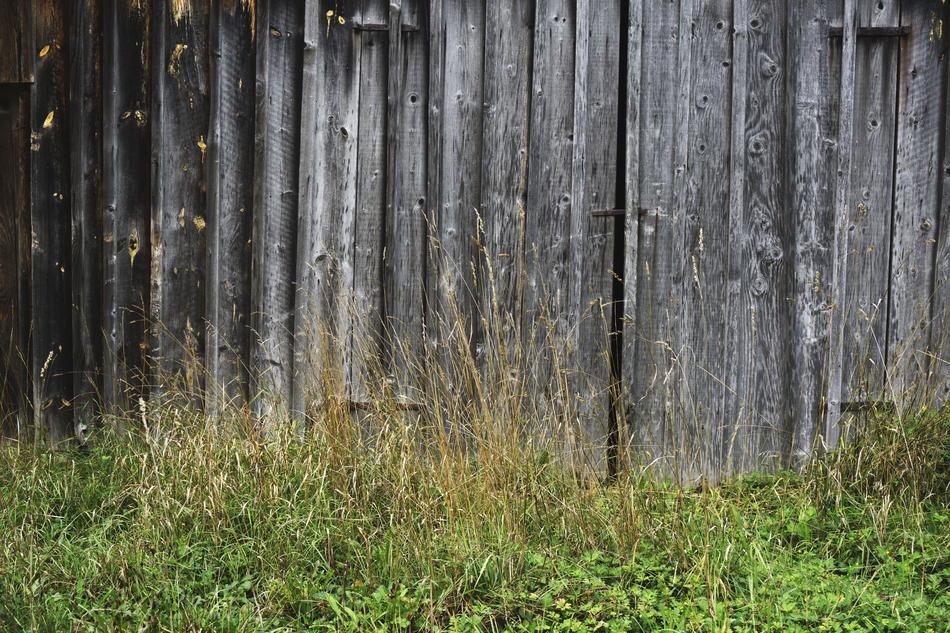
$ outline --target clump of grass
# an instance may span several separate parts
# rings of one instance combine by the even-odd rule
[[[302,436],[289,424],[275,424],[265,436],[239,411],[213,424],[182,400],[149,405],[122,425],[104,424],[87,446],[55,451],[9,444],[0,450],[4,486],[0,490],[0,628],[44,630],[595,630],[915,630],[941,630],[950,616],[950,511],[947,468],[950,434],[947,413],[923,412],[909,418],[881,417],[833,454],[824,456],[803,474],[781,473],[730,480],[715,488],[682,489],[630,472],[610,481],[578,476],[543,442],[511,442],[473,433],[463,446],[448,440],[438,414],[404,410],[383,398],[355,417],[346,406],[327,407]]]
[[[493,303],[481,322],[481,357],[476,358],[461,311],[449,300],[441,318],[414,340],[393,343],[372,323],[314,330],[321,374],[308,384],[303,410],[292,416],[273,405],[266,420],[255,420],[247,408],[221,403],[213,420],[196,408],[208,395],[167,389],[129,412],[106,417],[84,442],[53,451],[33,442],[0,444],[0,630],[296,631],[301,630],[540,630],[938,631],[950,618],[950,411],[876,412],[833,453],[820,454],[802,473],[781,472],[728,479],[716,486],[668,483],[634,454],[622,454],[622,471],[606,477],[605,446],[583,443],[594,436],[583,418],[610,406],[606,392],[589,395],[601,403],[580,402],[556,305],[537,322],[552,324],[525,344],[502,309]],[[377,328],[365,357],[354,363],[348,341]]]

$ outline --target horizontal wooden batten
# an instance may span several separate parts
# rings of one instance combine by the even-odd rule
[[[855,35],[859,38],[875,38],[898,37],[903,37],[911,34],[911,26],[903,25],[905,26],[868,26],[858,27]],[[840,38],[844,35],[842,27],[831,27],[829,30],[829,37],[834,38]]]

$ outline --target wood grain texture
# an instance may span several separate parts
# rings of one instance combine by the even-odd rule
[[[0,182],[0,303],[3,307],[0,311],[0,438],[24,438],[30,411],[28,374],[29,358],[28,333],[30,310],[30,299],[27,293],[29,280],[30,213],[28,176],[30,160],[30,128],[29,89],[17,86],[0,88],[0,173],[7,174]]]
[[[151,202],[150,133],[151,3],[133,4],[119,0],[102,0],[103,15],[102,88],[102,185],[103,207],[102,216],[103,284],[102,288],[103,378],[102,404],[107,410],[127,408],[142,392],[145,352],[147,348],[145,320],[149,294],[150,256],[150,206]]]
[[[525,281],[523,304],[522,346],[529,371],[528,386],[541,413],[552,412],[550,418],[566,425],[568,403],[555,400],[561,395],[567,361],[567,340],[570,330],[568,318],[570,267],[571,197],[573,164],[574,98],[576,10],[574,2],[563,0],[536,0],[532,57],[527,194],[524,243]]]
[[[359,114],[360,36],[353,28],[353,18],[342,25],[326,12],[336,8],[336,3],[326,0],[308,5],[305,20],[301,128],[299,221],[298,227],[297,292],[295,303],[295,343],[293,409],[297,415],[318,414],[329,387],[336,395],[344,394],[349,367],[344,364],[352,329],[353,236],[356,207],[356,186]]]
[[[847,276],[850,213],[848,207],[851,185],[851,162],[853,154],[854,101],[855,91],[857,11],[854,0],[847,0],[844,6],[842,48],[838,116],[838,137],[837,178],[834,202],[834,241],[832,255],[832,275],[831,328],[828,357],[826,411],[824,442],[830,448],[835,448],[840,437],[841,403],[844,333],[843,307],[845,300],[844,280]]]
[[[934,353],[933,367],[934,375],[935,405],[940,406],[950,402],[950,70],[945,69],[945,79],[944,108],[946,115],[943,130],[943,161],[940,167],[942,173],[941,196],[939,206],[939,230],[935,268],[935,289],[932,304],[932,320],[930,348]],[[946,15],[945,22],[950,22],[950,15]]]
[[[261,0],[255,3],[256,49],[254,195],[253,203],[251,348],[250,391],[255,417],[264,427],[290,411],[293,370],[293,350],[296,250],[297,241],[301,90],[303,39],[303,5],[292,0]]]
[[[713,475],[718,471],[719,454],[710,448],[719,444],[719,426],[723,413],[722,384],[726,372],[722,333],[725,327],[725,306],[729,244],[729,180],[722,177],[722,166],[728,164],[731,127],[732,2],[727,0],[694,4],[692,8],[689,109],[688,137],[685,202],[685,250],[679,257],[687,259],[687,269],[683,285],[684,313],[680,362],[682,366],[682,421],[678,424],[681,441],[677,443],[694,474]]]
[[[527,0],[517,0],[509,3],[488,3],[485,16],[484,99],[480,202],[484,231],[481,241],[484,272],[480,277],[479,310],[486,334],[483,344],[489,358],[499,359],[500,363],[489,361],[485,364],[491,367],[519,365],[522,308],[524,289],[524,253],[528,179],[528,161],[532,40],[535,18],[532,3]]]
[[[360,58],[359,101],[356,180],[356,205],[351,231],[343,233],[343,239],[352,241],[351,253],[352,287],[345,292],[351,292],[353,321],[348,340],[344,342],[351,400],[368,402],[371,393],[379,393],[378,374],[383,333],[383,277],[382,273],[387,185],[387,159],[389,42],[393,38],[401,40],[401,24],[390,25],[390,4],[381,0],[363,0],[360,20],[366,24],[388,24],[389,31],[363,31],[360,35]]]
[[[888,330],[888,364],[894,375],[888,386],[890,399],[910,403],[925,397],[929,389],[930,353],[928,349],[930,326],[930,302],[932,298],[937,235],[937,217],[941,154],[941,128],[945,120],[945,110],[943,86],[945,81],[947,37],[936,25],[943,7],[937,0],[921,1],[905,0],[901,7],[901,24],[911,28],[911,32],[902,43],[898,94],[897,137],[893,230],[891,260],[891,301]]]
[[[934,355],[933,365],[935,405],[940,406],[950,402],[950,67],[945,67],[944,110],[946,114],[943,126],[943,160],[940,166],[942,176],[941,191],[939,206],[939,230],[935,268],[935,287],[932,305],[932,321],[930,348]],[[944,20],[945,26],[950,20],[950,9],[946,9]]]
[[[842,362],[842,401],[874,401],[884,396],[885,380],[891,225],[893,204],[894,152],[899,40],[895,38],[859,38],[856,46],[851,176],[848,206],[850,215],[847,274],[843,311],[845,335]],[[899,21],[899,5],[892,1],[881,7],[877,4],[858,6],[858,26],[897,26]]]
[[[5,24],[3,36],[0,40],[0,83],[28,83],[34,81],[33,56],[35,52],[32,14],[34,2],[25,2],[21,0],[1,0],[0,5],[0,12],[4,17]]]
[[[150,303],[149,307],[152,353],[151,386],[155,395],[180,391],[192,398],[199,398],[204,381],[200,367],[204,358],[206,303],[207,190],[206,171],[208,132],[208,97],[209,91],[208,36],[209,5],[197,1],[183,13],[161,1],[153,4],[152,36],[152,186]]]
[[[430,160],[438,163],[429,169],[429,180],[433,185],[429,197],[433,210],[431,239],[435,242],[427,261],[428,286],[431,323],[429,330],[447,348],[471,351],[477,364],[482,360],[480,325],[478,312],[479,238],[481,187],[483,77],[485,13],[484,3],[459,0],[442,0],[433,4],[430,15],[430,50],[439,60],[430,71],[429,94],[430,128],[439,128],[430,134]]]
[[[744,180],[743,207],[737,218],[741,233],[733,248],[741,263],[740,288],[729,319],[738,323],[735,355],[740,363],[735,389],[740,405],[723,463],[744,469],[753,463],[764,466],[783,464],[791,438],[786,386],[788,378],[785,336],[791,324],[788,297],[787,252],[791,252],[792,230],[789,214],[784,211],[785,180],[783,176],[786,151],[785,104],[786,98],[785,3],[753,0],[748,3],[744,132]]]
[[[628,468],[642,457],[636,435],[631,432],[635,414],[633,390],[637,363],[637,351],[640,327],[638,317],[640,285],[639,270],[639,258],[643,244],[640,233],[640,189],[641,105],[643,64],[643,22],[644,4],[642,0],[631,0],[628,13],[627,50],[627,93],[625,131],[625,163],[624,186],[625,199],[623,272],[624,279],[622,315],[620,323],[621,340],[620,393],[620,416],[618,434],[620,466]]]
[[[207,371],[206,408],[211,415],[226,406],[242,406],[248,399],[248,368],[250,349],[251,267],[254,156],[255,82],[255,26],[253,8],[242,2],[213,3],[211,19],[210,108],[208,144],[208,256],[206,276],[207,336],[205,363]]]
[[[673,285],[674,258],[682,262],[683,228],[673,216],[674,198],[674,140],[681,131],[677,126],[677,82],[669,80],[668,68],[679,68],[680,15],[679,3],[652,3],[642,3],[641,72],[639,82],[639,143],[637,157],[639,172],[635,201],[638,216],[636,240],[628,234],[626,240],[627,249],[636,244],[636,258],[627,257],[626,275],[636,275],[635,313],[629,310],[625,328],[624,379],[628,389],[627,418],[630,429],[631,447],[647,464],[667,455],[669,417],[673,413],[674,395],[669,379],[673,352],[672,328],[678,316],[681,297]],[[687,73],[679,72],[676,76],[681,78]]]
[[[827,274],[824,252],[828,248],[821,228],[830,218],[824,208],[828,206],[821,175],[828,170],[825,148],[826,133],[823,122],[829,115],[832,87],[823,78],[829,62],[831,44],[827,35],[829,17],[825,3],[809,1],[788,9],[789,45],[788,101],[788,139],[793,154],[787,170],[789,205],[794,211],[794,264],[790,272],[792,276],[794,338],[789,393],[793,433],[789,450],[792,465],[801,467],[811,455],[817,432],[823,391],[822,379],[827,330],[823,312],[825,300],[823,289]]]
[[[577,6],[574,129],[574,152],[572,174],[572,194],[569,311],[574,328],[572,389],[577,416],[572,442],[581,450],[573,455],[575,467],[583,467],[597,473],[607,473],[606,452],[611,431],[609,424],[610,396],[609,332],[613,311],[612,298],[614,221],[592,215],[595,209],[611,209],[616,206],[619,97],[620,1],[598,3],[581,0]]]
[[[30,176],[32,237],[31,260],[31,313],[45,316],[32,320],[32,373],[35,428],[54,444],[73,435],[73,352],[72,343],[70,211],[71,198],[69,141],[67,17],[68,8],[63,0],[44,0],[34,5],[35,35],[39,49],[34,52],[35,78],[31,101],[31,172]]]
[[[410,401],[417,397],[413,376],[418,371],[423,352],[425,272],[427,244],[426,208],[427,184],[427,34],[422,0],[404,0],[398,10],[391,11],[388,66],[387,189],[383,270],[385,317],[387,321],[389,367],[398,399]],[[391,36],[397,23],[420,30],[402,32],[399,38]]]
[[[101,189],[102,113],[100,24],[102,8],[98,0],[74,0],[70,6],[69,37],[69,135],[71,202],[71,267],[73,364],[73,407],[76,433],[81,437],[93,423],[101,393],[102,333],[102,234]]]

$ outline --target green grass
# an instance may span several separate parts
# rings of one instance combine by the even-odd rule
[[[924,413],[906,419],[878,418],[842,451],[824,457],[805,472],[752,476],[687,491],[632,475],[601,484],[576,479],[543,449],[514,441],[478,443],[461,452],[396,414],[377,413],[378,432],[368,442],[343,415],[327,417],[305,437],[272,435],[265,439],[241,422],[210,427],[198,416],[170,406],[126,426],[162,426],[162,433],[132,428],[124,434],[102,431],[85,447],[54,451],[8,444],[0,448],[0,630],[81,631],[431,630],[616,631],[946,631],[950,620],[950,426],[946,414]]]

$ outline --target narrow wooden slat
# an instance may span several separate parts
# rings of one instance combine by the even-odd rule
[[[207,213],[205,166],[208,137],[208,5],[200,2],[167,3],[157,2],[153,5],[152,134],[151,290],[149,307],[153,362],[151,374],[153,393],[182,392],[194,398],[200,398],[203,382],[200,368],[204,358]]]
[[[575,442],[580,451],[574,454],[575,466],[583,466],[597,473],[605,473],[609,438],[610,374],[608,337],[612,314],[613,255],[614,221],[591,216],[590,209],[614,207],[617,184],[617,153],[619,98],[620,2],[595,3],[582,0],[577,7],[573,177],[572,186],[570,312],[575,331],[572,387],[577,413]]]
[[[369,31],[360,33],[359,111],[356,176],[356,204],[351,233],[344,233],[343,239],[352,240],[352,289],[352,305],[348,307],[354,315],[352,329],[346,345],[351,399],[361,401],[369,400],[374,378],[378,377],[383,329],[383,278],[382,273],[387,180],[387,135],[389,47],[390,40],[401,40],[401,30],[398,22],[387,31]],[[390,3],[382,0],[363,0],[361,20],[386,23],[390,21]]]
[[[832,449],[837,445],[840,434],[841,401],[844,333],[843,304],[845,300],[845,281],[847,277],[849,226],[850,215],[848,205],[851,182],[851,165],[853,142],[853,122],[856,60],[856,38],[857,14],[854,0],[845,0],[843,19],[843,34],[839,106],[838,157],[838,179],[835,196],[835,231],[832,261],[833,265],[831,284],[832,288],[832,323],[828,357],[826,411],[824,438],[827,446]]]
[[[640,167],[641,129],[640,124],[642,87],[641,83],[643,51],[643,20],[644,4],[642,0],[631,0],[628,13],[629,25],[627,35],[627,96],[625,129],[626,157],[624,180],[625,204],[624,235],[624,279],[623,310],[621,322],[622,343],[620,376],[621,380],[621,413],[618,432],[621,465],[628,469],[640,458],[639,447],[631,444],[635,437],[630,428],[634,420],[633,384],[637,363],[638,334],[640,330],[638,318],[638,303],[640,299],[639,256],[643,244],[640,233]]]
[[[929,304],[933,295],[935,252],[937,237],[938,192],[941,176],[938,166],[941,160],[941,128],[945,120],[943,89],[945,78],[947,37],[937,26],[936,4],[906,0],[901,4],[901,24],[911,27],[911,34],[902,41],[900,70],[897,148],[891,264],[891,302],[888,332],[888,365],[893,374],[888,385],[890,392],[888,399],[899,403],[924,402],[929,390],[930,354],[928,348],[931,315]]]
[[[791,323],[791,308],[788,301],[788,268],[791,264],[793,227],[784,206],[786,145],[786,76],[788,61],[786,53],[786,3],[775,0],[753,0],[749,6],[749,57],[746,90],[748,100],[745,115],[745,204],[741,224],[744,233],[742,245],[743,285],[737,316],[740,323],[740,360],[743,364],[737,391],[747,415],[739,420],[742,438],[736,445],[736,461],[746,468],[783,466],[791,443],[791,421],[786,400],[790,349],[786,339]]]
[[[945,79],[944,110],[946,114],[944,123],[943,160],[940,166],[942,174],[941,196],[938,221],[939,231],[935,269],[935,288],[932,303],[933,322],[931,328],[930,348],[934,355],[932,366],[934,374],[934,406],[943,406],[950,402],[950,69]]]
[[[252,252],[252,327],[250,376],[253,411],[258,422],[265,426],[290,411],[293,370],[293,326],[300,135],[300,109],[303,38],[303,4],[292,0],[260,0],[255,4],[256,54],[254,190]]]
[[[99,0],[74,0],[71,6],[69,28],[70,77],[69,82],[69,132],[71,203],[71,257],[73,364],[73,405],[76,433],[81,436],[92,423],[101,393],[102,333],[101,307],[102,277],[102,225],[100,207],[101,183],[101,141],[102,115],[100,26],[101,8]]]
[[[563,0],[536,0],[532,59],[528,173],[524,247],[525,277],[522,342],[526,365],[529,369],[528,386],[542,416],[566,424],[565,412],[569,403],[557,400],[563,396],[563,370],[567,368],[566,343],[570,330],[568,320],[570,267],[571,195],[573,162],[575,39],[576,23],[574,2]]]
[[[681,359],[683,380],[682,399],[683,420],[678,425],[689,463],[687,474],[715,477],[719,467],[719,454],[710,448],[718,444],[718,424],[723,412],[722,386],[725,373],[723,339],[726,315],[723,309],[727,292],[727,273],[729,246],[729,179],[723,177],[723,166],[728,165],[731,128],[730,91],[732,44],[732,0],[719,0],[693,5],[689,107],[688,146],[685,199],[686,251],[679,256],[687,259],[683,291],[685,312]]]
[[[425,259],[427,247],[426,211],[427,109],[427,44],[425,30],[417,30],[389,40],[387,156],[387,202],[384,261],[384,298],[389,344],[390,369],[397,397],[411,401],[415,398],[413,374],[418,372],[423,351]],[[403,24],[424,28],[423,0],[404,0],[401,6],[393,2],[390,17],[390,33],[398,20]]]
[[[510,3],[487,3],[485,21],[483,153],[481,165],[481,210],[484,226],[483,244],[485,269],[480,279],[479,311],[486,326],[484,345],[487,356],[486,364],[495,370],[520,364],[520,342],[524,272],[524,246],[528,176],[528,157],[532,38],[535,18],[532,3],[527,0],[518,0]]]
[[[631,258],[629,247],[625,273],[636,275],[636,312],[624,328],[625,352],[625,380],[629,395],[627,420],[630,426],[631,446],[644,462],[665,466],[655,460],[666,456],[669,418],[673,404],[672,384],[667,381],[672,367],[672,328],[677,317],[680,297],[673,290],[673,256],[682,259],[683,227],[677,228],[672,215],[674,179],[674,140],[677,133],[677,81],[671,81],[668,69],[678,67],[679,3],[650,3],[642,3],[642,28],[639,121],[638,183],[639,199],[637,207],[649,210],[637,223],[638,234],[635,240],[627,238],[627,246],[637,245],[636,259]],[[681,69],[675,75],[681,80],[686,71]]]
[[[436,248],[430,250],[427,266],[433,334],[439,337],[445,349],[462,350],[471,349],[479,363],[481,345],[476,278],[480,255],[477,246],[479,228],[482,144],[483,64],[485,3],[460,0],[443,0],[431,11],[430,54],[440,58],[438,70],[430,70],[429,105],[432,112],[438,111],[438,116],[429,120],[431,126],[440,126],[437,135],[430,136],[430,149],[438,145],[432,157],[439,162],[436,170],[430,169],[430,182],[437,178],[437,194],[430,193],[430,203],[436,210],[433,220],[433,232]]]
[[[32,320],[32,376],[35,425],[53,444],[73,435],[72,409],[73,385],[71,373],[73,369],[71,309],[70,187],[67,37],[67,6],[63,0],[44,0],[34,5],[35,35],[38,48],[34,53],[35,75],[31,103],[31,132],[32,167],[30,176],[32,237],[31,276],[32,314],[44,316]]]
[[[130,3],[119,0],[103,0],[102,103],[102,190],[103,199],[102,226],[103,258],[102,262],[103,406],[107,409],[126,408],[142,389],[146,335],[145,321],[149,292],[150,256],[150,89],[149,85],[151,2]]]
[[[339,395],[346,387],[343,355],[351,334],[354,228],[356,204],[356,181],[359,113],[360,35],[349,26],[339,23],[338,2],[325,0],[308,5],[306,10],[301,128],[300,181],[297,275],[297,293],[295,303],[295,340],[293,410],[299,415],[316,413],[331,386]]]
[[[788,198],[794,211],[795,243],[792,287],[794,292],[794,339],[792,375],[787,389],[794,423],[790,449],[791,463],[796,466],[802,466],[811,454],[819,420],[822,395],[822,369],[826,336],[822,311],[824,306],[821,226],[826,218],[822,211],[821,175],[824,169],[822,121],[825,115],[828,85],[819,81],[829,53],[829,43],[823,32],[829,17],[824,4],[810,0],[789,8],[788,23],[790,63],[787,96],[789,144],[794,156],[788,166]]]
[[[208,372],[206,407],[210,415],[226,406],[240,406],[247,401],[251,286],[251,250],[255,101],[255,27],[253,9],[246,2],[213,3],[211,23],[211,60],[210,113],[208,147],[208,195],[207,326],[206,365]]]
[[[891,220],[892,215],[896,100],[899,42],[893,39],[859,40],[856,44],[852,153],[848,207],[850,216],[847,274],[842,312],[845,333],[842,363],[842,401],[869,401],[883,397],[885,379]],[[886,3],[858,6],[859,34],[861,24],[896,25],[899,19],[899,3],[895,0]]]
[[[28,83],[34,80],[33,56],[35,53],[33,39],[34,34],[33,29],[32,15],[34,3],[20,0],[1,0],[0,5],[0,11],[4,17],[4,35],[0,42],[0,83]]]
[[[30,320],[29,273],[30,267],[30,214],[29,191],[30,151],[30,90],[25,86],[0,88],[0,173],[7,174],[0,182],[0,303],[3,307],[0,311],[0,437],[27,439],[24,434],[29,420],[29,390],[28,382],[29,358],[28,331]]]

